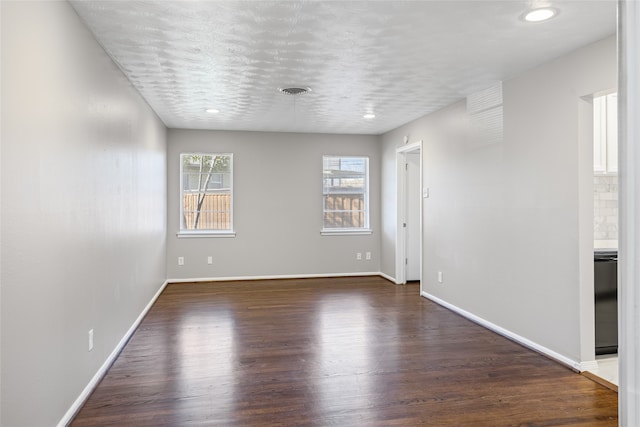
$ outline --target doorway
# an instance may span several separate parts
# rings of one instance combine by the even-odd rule
[[[596,375],[614,387],[618,386],[617,329],[618,323],[617,302],[618,192],[617,150],[618,146],[617,127],[617,100],[613,89],[580,97],[578,102],[580,150],[579,186],[580,190],[579,204],[580,220],[579,258],[580,268],[580,338],[581,344],[580,369]]]
[[[409,281],[421,281],[422,273],[422,141],[399,147],[396,151],[397,155],[397,222],[396,245],[396,284],[405,284]]]

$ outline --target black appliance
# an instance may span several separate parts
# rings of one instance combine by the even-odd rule
[[[617,302],[617,250],[596,250],[594,253],[594,279],[595,301],[595,355],[612,354],[616,354],[618,350],[618,325]]]

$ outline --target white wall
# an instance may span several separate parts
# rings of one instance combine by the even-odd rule
[[[67,2],[1,2],[2,11],[2,268],[2,426],[51,426],[57,424],[165,280],[166,218],[166,129],[86,29]],[[88,352],[88,329],[95,330],[95,348]]]
[[[638,220],[640,214],[640,126],[640,3],[620,0],[618,20],[619,32],[619,141],[620,213],[620,237],[618,273],[619,277],[619,363],[620,377],[619,400],[619,426],[630,427],[640,425],[640,343],[638,339],[638,320],[640,313],[640,226]]]
[[[582,331],[580,298],[585,291],[580,284],[581,257],[594,256],[579,251],[581,210],[579,206],[579,174],[585,163],[580,160],[590,150],[579,137],[579,97],[616,87],[616,42],[613,36],[504,82],[504,142],[480,147],[464,133],[465,105],[463,101],[383,135],[382,192],[383,247],[382,272],[395,276],[393,241],[395,234],[395,150],[408,134],[410,141],[423,140],[424,185],[430,188],[430,196],[424,203],[424,253],[423,290],[445,301],[575,361],[586,358],[580,344]],[[437,284],[437,271],[444,272],[444,284]]]
[[[374,136],[180,130],[168,130],[168,227],[167,274],[170,279],[242,277],[291,275],[332,274],[380,271],[380,221],[379,217],[380,163],[378,138]],[[183,152],[232,152],[234,164],[234,227],[237,234],[235,238],[176,238],[179,227],[179,155]],[[322,220],[322,154],[369,156],[371,224],[374,234],[361,236],[321,236]],[[356,261],[356,252],[372,251],[372,260]],[[185,266],[177,266],[178,256],[185,257]],[[207,256],[213,256],[213,265],[207,265]]]
[[[1,293],[2,289],[2,253],[1,255],[2,246],[0,243],[0,426],[2,423],[2,380],[1,382],[2,374],[1,370],[2,364],[2,333],[1,335],[2,327],[1,321],[2,317],[1,309],[2,305]],[[0,240],[1,242],[2,230],[2,214],[1,203],[2,197],[1,184],[2,166],[1,168],[2,148],[2,103],[0,100]],[[2,57],[1,53],[2,29],[2,8],[0,4],[0,95],[2,90]]]

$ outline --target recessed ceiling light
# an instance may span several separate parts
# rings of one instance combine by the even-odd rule
[[[368,119],[372,119],[376,117],[375,114],[371,113],[367,113],[363,115],[363,118]]]
[[[553,8],[546,7],[544,8],[540,8],[531,10],[525,13],[523,19],[528,22],[539,22],[547,20],[552,18],[559,12]]]
[[[206,109],[206,112],[212,114],[216,114],[220,112],[218,109],[212,108],[208,108],[210,109]]]

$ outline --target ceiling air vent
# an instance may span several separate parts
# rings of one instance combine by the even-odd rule
[[[308,87],[289,87],[285,88],[279,88],[280,92],[281,92],[287,95],[299,95],[307,93],[311,91],[312,90]]]

